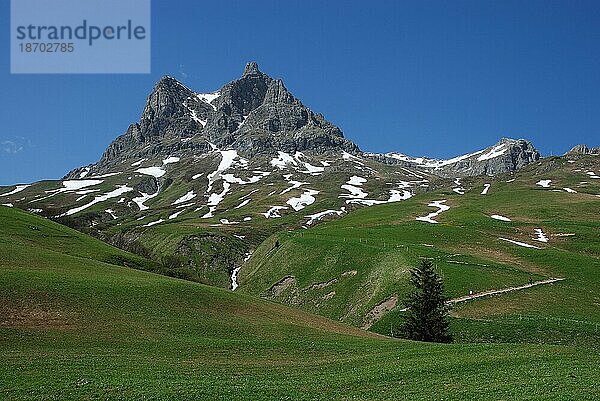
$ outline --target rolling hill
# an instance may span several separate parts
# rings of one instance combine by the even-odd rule
[[[295,309],[233,292],[130,268],[150,269],[154,263],[114,248],[88,236],[45,219],[12,208],[0,207],[0,333],[0,395],[6,399],[233,399],[389,399],[430,400],[443,395],[445,399],[512,398],[539,400],[574,398],[591,400],[597,397],[598,354],[580,346],[485,344],[434,345],[392,340]]]

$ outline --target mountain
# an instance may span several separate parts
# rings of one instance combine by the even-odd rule
[[[96,236],[110,243],[160,261],[168,274],[223,287],[236,287],[235,274],[259,245],[273,234],[282,230],[312,227],[322,220],[336,219],[364,207],[403,202],[419,194],[446,189],[462,195],[467,189],[465,181],[473,176],[512,173],[541,158],[532,144],[524,140],[503,139],[492,147],[448,160],[409,157],[398,153],[374,154],[362,152],[357,145],[345,138],[339,128],[305,106],[287,90],[282,81],[262,73],[256,63],[248,63],[241,77],[212,93],[196,93],[172,77],[162,77],[149,96],[140,118],[110,144],[98,162],[71,171],[62,180],[46,181],[0,189],[0,203],[46,216]]]
[[[227,84],[213,93],[196,93],[172,77],[164,76],[155,86],[147,101],[139,122],[130,125],[127,131],[110,144],[98,163],[71,171],[65,178],[75,179],[80,177],[82,172],[102,174],[107,172],[125,160],[156,157],[183,156],[196,156],[208,153],[215,149],[235,149],[247,157],[275,154],[280,151],[292,154],[299,152],[323,153],[344,151],[356,156],[368,157],[382,163],[422,168],[442,177],[461,177],[483,175],[493,175],[517,170],[527,164],[538,160],[541,156],[531,143],[525,140],[504,139],[489,148],[447,160],[437,160],[424,157],[416,158],[393,152],[384,154],[362,153],[357,145],[346,139],[340,129],[306,107],[288,91],[282,81],[262,73],[255,61],[247,64],[241,77]]]
[[[261,72],[255,62],[247,63],[242,77],[227,84],[216,92],[204,94],[194,92],[172,77],[165,76],[157,83],[149,97],[139,122],[130,125],[127,132],[111,143],[98,163],[85,167],[92,173],[104,173],[124,160],[162,156],[177,154],[181,156],[205,154],[216,148],[233,148],[248,156],[272,153],[279,150],[290,153],[312,151],[321,153],[334,150],[342,150],[357,154],[359,150],[355,144],[345,139],[340,129],[306,107],[288,91],[281,80],[272,78]],[[78,169],[68,174],[66,178],[77,178],[83,169]]]
[[[530,142],[522,139],[518,140],[503,138],[496,144],[483,150],[446,160],[429,159],[425,157],[415,158],[398,153],[372,154],[366,155],[384,163],[398,164],[408,167],[417,167],[426,169],[432,173],[444,177],[464,177],[484,175],[491,176],[518,170],[530,163],[537,161],[541,158],[540,154]]]

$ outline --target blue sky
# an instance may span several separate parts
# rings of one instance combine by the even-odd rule
[[[161,75],[173,75],[196,91],[211,91],[240,76],[246,61],[256,60],[264,72],[283,79],[288,89],[312,109],[322,113],[344,131],[345,135],[367,151],[398,151],[416,156],[449,157],[486,147],[504,136],[530,139],[544,155],[563,153],[577,143],[600,145],[600,3],[596,1],[339,1],[161,1],[152,1],[152,74],[139,75],[11,75],[9,55],[9,1],[0,2],[0,89],[0,185],[62,177],[70,169],[96,161],[108,144],[138,118],[151,88]]]

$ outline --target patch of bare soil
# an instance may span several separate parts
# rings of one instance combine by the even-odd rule
[[[73,317],[68,313],[52,307],[52,305],[41,305],[29,304],[19,305],[8,302],[0,302],[0,327],[49,330],[67,330],[74,327],[73,322]]]
[[[393,295],[377,305],[365,316],[365,322],[361,328],[367,330],[386,313],[396,307],[398,300],[398,295]]]

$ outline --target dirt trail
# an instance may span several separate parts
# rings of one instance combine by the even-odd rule
[[[474,299],[515,291],[530,288],[535,286],[549,284],[560,281],[564,281],[564,278],[551,278],[544,280],[530,283],[525,285],[514,287],[509,287],[504,289],[496,290],[491,290],[479,293],[468,295],[450,300],[447,304],[454,304]]]
[[[496,290],[490,290],[478,293],[468,295],[452,299],[448,301],[448,304],[451,305],[467,301],[484,297],[516,291],[525,289],[541,285],[549,284],[565,280],[564,278],[551,278],[549,279],[533,282],[529,284],[524,285],[515,287],[510,287],[502,289]],[[409,308],[405,308],[400,310],[402,312],[406,311]]]

